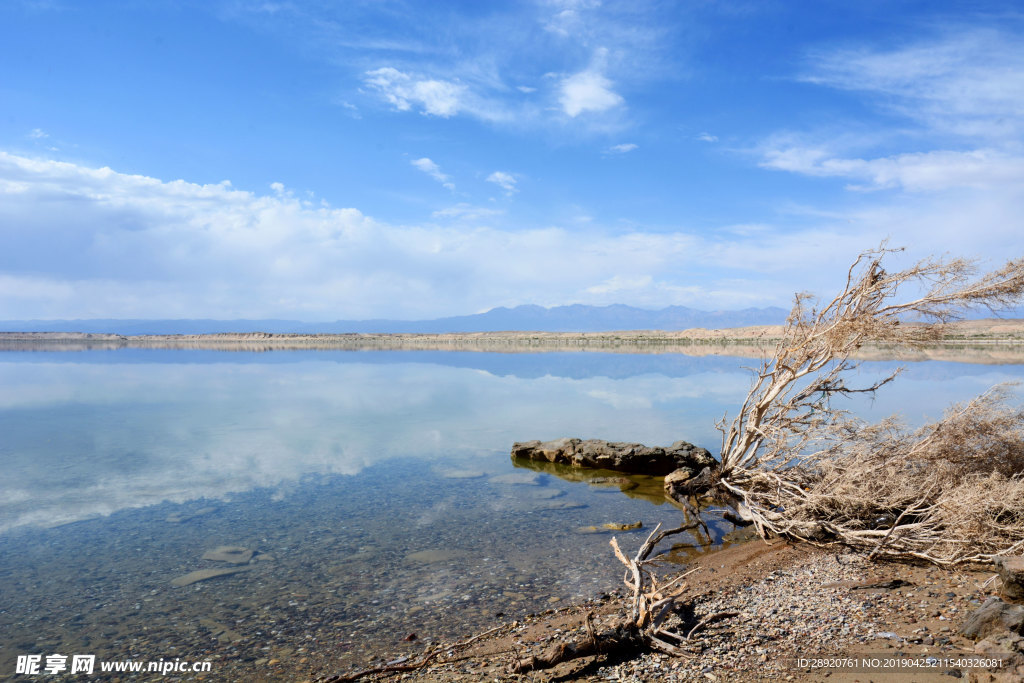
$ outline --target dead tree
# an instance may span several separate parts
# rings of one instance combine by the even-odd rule
[[[893,419],[867,426],[831,404],[833,396],[875,392],[896,377],[899,371],[863,387],[847,385],[848,373],[858,365],[850,356],[864,343],[917,344],[941,338],[946,324],[973,306],[996,311],[1018,305],[1024,298],[1024,258],[1014,260],[997,270],[976,277],[975,263],[962,259],[929,259],[892,274],[883,267],[883,260],[894,251],[883,247],[861,254],[850,267],[842,291],[823,306],[808,294],[798,294],[779,343],[757,370],[753,384],[731,424],[721,420],[722,446],[720,465],[704,488],[732,501],[741,517],[763,536],[782,535],[817,543],[838,541],[869,550],[874,557],[916,558],[945,565],[977,560],[1024,547],[1024,446],[1024,413],[1005,406],[1006,392],[997,390],[953,410],[940,422],[910,433]],[[900,298],[908,288],[914,295]]]
[[[696,628],[683,635],[665,626],[666,619],[673,613],[677,601],[688,587],[683,581],[691,571],[661,582],[651,568],[654,561],[649,557],[658,544],[667,537],[699,528],[701,521],[695,521],[673,529],[662,531],[658,524],[632,558],[624,554],[614,536],[610,542],[617,557],[626,567],[624,582],[631,594],[627,616],[614,622],[609,628],[601,632],[595,632],[588,614],[586,637],[567,643],[556,643],[539,656],[533,656],[519,660],[513,667],[515,674],[549,668],[573,659],[599,654],[612,657],[632,657],[652,649],[679,656],[694,656],[682,647]]]

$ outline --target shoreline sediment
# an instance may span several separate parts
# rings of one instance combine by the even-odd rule
[[[598,631],[622,615],[624,593],[503,624],[471,646],[403,675],[402,679],[435,683],[454,681],[694,681],[849,681],[884,680],[893,675],[915,681],[942,681],[957,678],[988,680],[989,669],[950,666],[913,669],[911,662],[977,657],[973,641],[958,634],[961,623],[992,591],[989,574],[979,571],[949,571],[934,567],[869,562],[862,556],[776,541],[769,543],[757,539],[707,553],[693,561],[682,601],[690,610],[675,618],[691,625],[712,614],[736,613],[701,629],[689,644],[692,656],[674,657],[652,652],[624,662],[604,662],[593,656],[522,676],[509,673],[509,662],[544,651],[553,644],[586,637],[588,613]],[[848,661],[904,661],[908,667],[900,671],[844,667],[816,668],[800,661],[814,658]]]
[[[638,330],[609,332],[532,332],[526,331],[420,334],[405,333],[395,334],[290,334],[255,332],[167,335],[132,335],[54,332],[0,332],[0,351],[70,351],[134,349],[199,350],[261,352],[301,350],[343,351],[444,351],[508,353],[585,352],[647,354],[677,354],[693,356],[732,356],[754,358],[770,353],[782,332],[782,326],[759,326],[742,328],[665,331]],[[1024,320],[984,320],[953,323],[942,339],[910,347],[887,344],[866,344],[853,356],[859,360],[895,360],[899,361],[948,360],[986,364],[1019,363],[1024,346]]]

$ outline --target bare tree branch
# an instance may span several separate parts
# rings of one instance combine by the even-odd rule
[[[997,270],[978,276],[976,263],[963,259],[925,259],[906,269],[889,273],[882,262],[896,251],[884,245],[861,254],[849,268],[843,289],[823,305],[807,293],[797,294],[781,339],[755,372],[752,385],[732,422],[718,421],[722,437],[721,462],[710,487],[734,501],[744,522],[752,523],[761,536],[783,535],[813,543],[841,542],[863,548],[876,558],[913,558],[947,565],[980,560],[1024,545],[1024,541],[1024,412],[1006,407],[1007,391],[996,389],[963,406],[955,407],[939,422],[910,433],[892,419],[868,426],[832,405],[832,397],[874,393],[898,377],[899,370],[864,386],[851,386],[846,379],[858,365],[850,355],[865,342],[915,344],[939,338],[946,322],[958,319],[971,307],[1002,311],[1024,302],[1024,258],[1012,260]]]

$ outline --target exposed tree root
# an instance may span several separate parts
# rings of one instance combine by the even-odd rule
[[[513,673],[526,673],[531,671],[551,668],[561,663],[594,655],[605,655],[611,657],[633,657],[649,650],[649,643],[636,625],[628,621],[619,621],[611,628],[596,634],[592,632],[585,637],[566,643],[556,643],[552,645],[539,656],[532,656],[518,660],[512,667]]]
[[[685,637],[687,640],[691,639],[693,635],[715,621],[738,616],[738,612],[725,611],[712,614],[705,617],[689,630]]]
[[[443,652],[450,652],[461,649],[482,638],[501,630],[506,625],[502,625],[476,635],[464,641],[450,645],[437,645],[431,648],[424,656],[412,663],[401,662],[358,671],[348,674],[342,674],[322,680],[318,683],[343,683],[357,680],[370,675],[383,673],[388,674],[408,672],[423,668]]]
[[[626,566],[625,583],[632,593],[629,603],[629,615],[605,631],[595,634],[590,614],[587,619],[587,636],[568,643],[558,643],[551,646],[542,655],[521,659],[513,665],[513,672],[520,673],[549,668],[574,659],[596,655],[603,655],[614,658],[631,658],[652,650],[656,650],[678,656],[690,657],[694,655],[682,649],[687,637],[662,626],[676,605],[676,601],[688,586],[682,582],[691,571],[659,583],[658,577],[650,570],[650,555],[658,544],[667,537],[695,529],[707,527],[697,517],[695,521],[663,532],[659,523],[632,558],[624,554],[615,538],[610,541],[616,556]],[[706,623],[726,616],[720,614],[708,619]],[[704,625],[700,623],[691,633]]]

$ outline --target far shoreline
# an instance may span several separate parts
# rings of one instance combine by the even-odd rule
[[[306,334],[251,332],[196,334],[126,335],[107,333],[46,332],[0,332],[0,351],[71,351],[133,349],[205,350],[259,352],[301,350],[378,351],[446,351],[508,353],[586,352],[648,354],[680,354],[692,356],[728,356],[759,358],[769,354],[783,333],[783,325],[713,329],[697,328],[677,331],[635,330],[599,332],[554,332],[520,331],[435,333],[372,333]],[[854,356],[860,360],[890,360],[905,361],[942,360],[988,364],[1020,363],[1024,345],[1024,319],[985,319],[951,323],[940,340],[917,345],[867,344]]]

